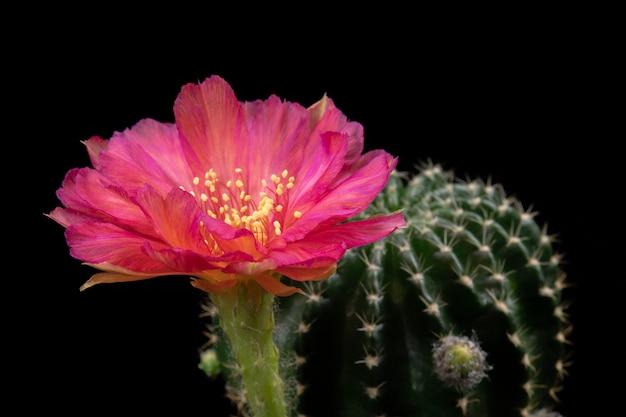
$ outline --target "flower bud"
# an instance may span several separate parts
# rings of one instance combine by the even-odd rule
[[[447,385],[458,388],[464,391],[472,388],[480,382],[483,378],[487,376],[486,371],[490,370],[491,366],[486,361],[487,352],[484,352],[476,341],[464,336],[457,336],[449,335],[443,337],[434,345],[433,352],[433,359],[437,376]]]

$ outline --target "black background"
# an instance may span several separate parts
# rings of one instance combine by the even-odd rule
[[[621,403],[618,393],[623,389],[622,309],[620,305],[625,288],[622,269],[625,203],[621,175],[623,128],[617,134],[608,128],[618,114],[602,95],[614,96],[610,79],[616,61],[583,9],[519,14],[504,12],[495,19],[480,12],[470,18],[464,14],[408,15],[399,10],[365,21],[350,15],[330,21],[322,14],[313,26],[303,28],[294,19],[264,24],[262,20],[243,21],[225,14],[193,24],[193,34],[183,23],[194,13],[193,9],[169,18],[183,24],[172,28],[167,20],[142,20],[146,27],[127,37],[126,29],[135,27],[138,18],[119,13],[102,24],[94,13],[41,28],[32,24],[34,38],[21,37],[22,44],[12,44],[7,67],[13,72],[6,82],[9,112],[4,171],[8,173],[6,211],[10,268],[5,277],[23,287],[5,294],[7,324],[17,334],[4,342],[18,353],[7,357],[7,367],[18,370],[9,387],[32,400],[20,401],[21,410],[75,411],[84,416],[94,410],[130,411],[177,410],[173,415],[227,415],[220,379],[211,382],[197,367],[199,348],[205,342],[199,304],[204,297],[181,276],[141,282],[98,286],[80,294],[78,288],[94,272],[70,257],[60,226],[43,216],[58,205],[55,193],[68,169],[90,164],[81,141],[95,134],[106,138],[146,117],[173,122],[172,104],[181,86],[217,74],[228,80],[240,100],[266,99],[270,94],[308,106],[327,93],[348,118],[364,124],[366,149],[382,148],[399,157],[399,169],[411,171],[416,163],[430,159],[464,177],[491,179],[538,213],[536,218],[558,237],[557,249],[563,253],[569,282],[574,285],[564,293],[571,301],[573,356],[560,409],[566,417],[579,416],[584,408],[593,404],[594,416],[606,415]],[[601,33],[610,37],[612,27],[602,27]],[[215,30],[223,20],[232,22],[223,29]]]

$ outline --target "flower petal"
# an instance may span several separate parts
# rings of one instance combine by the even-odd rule
[[[149,242],[146,242],[142,248],[147,255],[152,259],[166,266],[171,272],[171,274],[192,274],[196,275],[203,274],[209,270],[216,269],[220,269],[233,262],[251,261],[251,256],[241,251],[231,252],[217,256],[204,256],[196,252],[184,249],[176,248],[166,248],[158,250],[153,247]]]
[[[333,101],[325,95],[322,99],[308,108],[310,116],[311,130],[310,137],[314,139],[318,137],[325,132],[338,132],[346,135],[348,143],[347,152],[345,158],[346,166],[350,166],[360,158],[363,151],[364,144],[363,127],[360,123],[354,122],[349,122],[346,116],[340,111],[336,107]]]
[[[322,224],[331,224],[346,220],[363,211],[374,199],[387,183],[389,174],[398,161],[386,153],[372,151],[365,155],[354,172],[342,182],[338,184],[323,196],[314,205],[310,204],[302,206],[295,202],[294,206],[304,214],[301,218],[291,224],[281,236],[285,241],[292,242],[303,238],[312,230]]]
[[[242,108],[232,89],[221,77],[212,76],[200,84],[188,84],[183,86],[174,104],[174,113],[187,161],[196,175],[202,174],[211,167],[219,173],[232,173],[236,167],[246,167],[247,153],[259,151],[249,149],[247,141],[247,133]]]
[[[61,188],[57,192],[57,196],[68,209],[65,213],[57,211],[49,214],[52,218],[67,225],[83,221],[92,221],[109,222],[130,230],[134,230],[142,234],[151,234],[153,230],[152,225],[147,222],[144,214],[141,210],[129,197],[125,190],[112,184],[108,179],[100,173],[90,168],[72,169],[66,174]]]
[[[200,231],[201,216],[197,202],[193,196],[177,188],[172,189],[164,199],[154,188],[146,185],[137,193],[137,203],[151,222],[156,234],[169,246],[177,248],[186,248],[201,253],[209,254]],[[171,215],[176,212],[176,216]]]
[[[100,170],[101,168],[99,161],[99,156],[100,152],[107,149],[109,144],[109,141],[96,136],[94,136],[87,140],[82,142],[86,146],[89,157],[93,166],[95,170]]]
[[[344,160],[347,150],[347,136],[336,132],[328,132],[320,136],[319,140],[311,141],[315,144],[315,148],[311,147],[304,153],[307,157],[300,162],[300,166],[296,173],[297,185],[290,191],[290,206],[296,207],[300,210],[307,211],[309,206],[317,201],[327,190],[341,171],[344,165]]]
[[[286,296],[293,295],[294,293],[298,293],[305,294],[302,290],[296,287],[286,285],[280,282],[279,278],[265,274],[260,274],[249,277],[258,283],[267,291],[273,294],[280,296]]]
[[[284,102],[272,94],[266,101],[258,101],[242,103],[249,134],[247,148],[255,150],[263,150],[262,152],[254,151],[247,154],[245,178],[249,188],[248,193],[255,195],[260,191],[259,179],[264,178],[272,174],[279,174],[285,169],[293,173],[297,167],[301,167],[301,160],[306,154],[303,149],[308,142],[309,135],[308,122],[308,113],[300,104]]]
[[[73,224],[93,220],[93,218],[84,215],[84,214],[70,210],[60,207],[56,207],[53,211],[47,214],[44,213],[44,215],[50,218],[66,228]]]
[[[398,228],[404,227],[406,223],[401,213],[396,213],[391,215],[372,217],[365,220],[349,222],[322,228],[314,231],[301,240],[291,243],[284,249],[271,251],[270,255],[276,262],[278,266],[276,271],[284,274],[294,279],[299,279],[291,275],[295,272],[289,268],[314,268],[325,267],[338,261],[348,249],[370,243],[385,237]]]
[[[146,119],[139,122],[130,129],[120,132],[116,132],[110,140],[107,149],[99,152],[99,163],[103,174],[116,184],[130,190],[140,189],[147,183],[164,195],[169,192],[172,188],[182,186],[189,188],[192,184],[193,176],[185,159],[175,124],[160,123],[150,119]]]
[[[239,281],[237,279],[233,279],[219,282],[215,283],[212,283],[203,279],[191,278],[191,285],[205,292],[215,294],[219,294],[227,291],[234,285]]]
[[[255,260],[259,260],[265,257],[264,253],[267,253],[267,249],[258,242],[250,231],[246,229],[239,229],[231,226],[220,220],[215,219],[205,214],[201,213],[201,217],[205,230],[211,236],[222,251],[227,252],[239,250],[249,254]]]
[[[275,260],[269,258],[259,262],[234,262],[222,269],[222,272],[235,274],[240,275],[255,275],[274,270],[277,266]]]
[[[73,257],[92,264],[99,264],[104,262],[124,268],[130,271],[140,272],[148,275],[165,274],[174,272],[161,263],[150,258],[142,249],[143,244],[150,239],[109,223],[85,222],[84,223],[72,225],[67,228],[65,234],[70,249],[70,253]],[[153,240],[153,244],[162,246],[164,244]]]
[[[281,267],[277,268],[276,272],[297,281],[320,280],[325,280],[335,273],[337,266],[337,262],[317,267],[310,266],[310,263],[302,263],[300,267],[299,265]]]
[[[160,275],[151,275],[137,274],[131,275],[119,273],[111,272],[101,272],[95,274],[80,287],[81,292],[89,288],[98,284],[105,283],[112,283],[127,282],[136,281],[158,277]]]
[[[363,220],[347,222],[313,231],[300,243],[311,242],[322,243],[326,245],[339,244],[344,245],[347,249],[371,243],[387,236],[397,229],[406,226],[406,222],[401,212],[397,212],[390,215],[373,216]]]

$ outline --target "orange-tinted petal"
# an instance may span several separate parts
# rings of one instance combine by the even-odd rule
[[[203,279],[193,278],[192,276],[191,281],[191,285],[199,289],[208,293],[219,294],[227,291],[234,285],[239,281],[234,279],[213,283]]]
[[[249,277],[258,283],[267,291],[273,294],[280,296],[287,296],[291,295],[295,293],[299,293],[303,294],[304,292],[300,289],[296,287],[286,285],[280,282],[279,278],[265,274],[260,274]]]
[[[87,281],[81,286],[79,290],[83,291],[95,285],[105,283],[115,283],[136,281],[148,279],[157,277],[160,275],[145,275],[141,274],[131,275],[124,274],[111,272],[101,272],[95,274]]]
[[[294,266],[280,267],[275,271],[292,279],[297,281],[320,280],[325,280],[335,273],[337,266],[336,262],[328,265],[316,267],[312,267],[307,264],[302,264],[302,267]]]

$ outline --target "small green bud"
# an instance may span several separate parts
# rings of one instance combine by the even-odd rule
[[[435,371],[439,378],[445,383],[450,386],[456,387],[462,390],[469,390],[479,383],[486,376],[486,372],[492,368],[486,362],[486,354],[481,348],[477,342],[466,337],[462,336],[458,336],[448,335],[443,337],[434,345],[433,352],[433,356],[435,367]]]
[[[200,362],[198,366],[201,369],[210,377],[213,377],[218,375],[220,371],[220,364],[215,349],[208,349],[201,353],[200,358]]]

